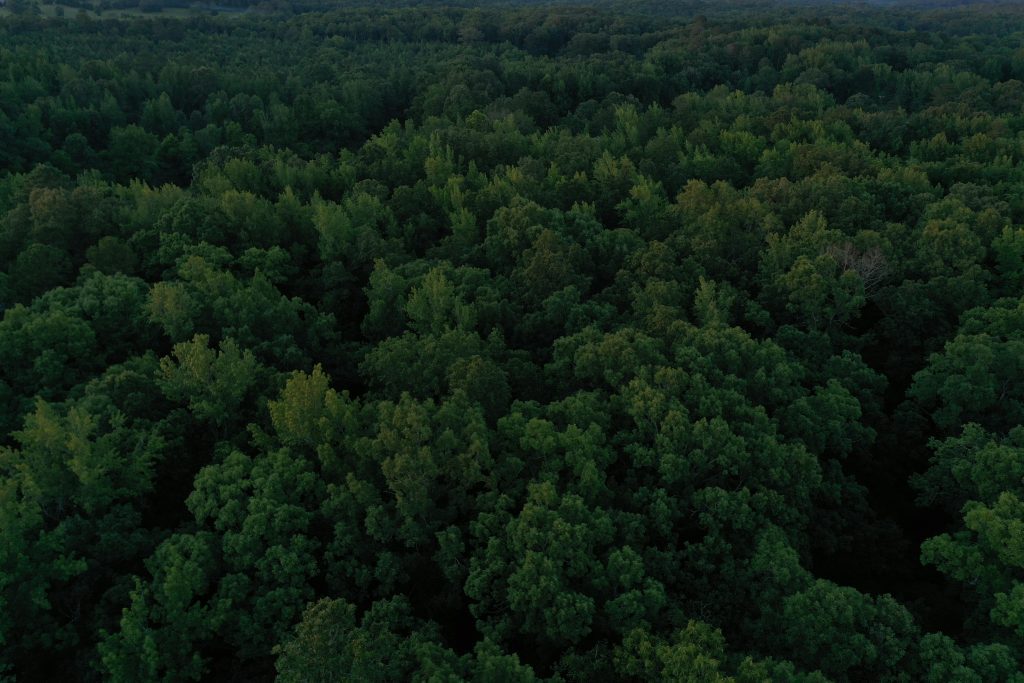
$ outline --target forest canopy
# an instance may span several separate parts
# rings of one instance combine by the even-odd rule
[[[552,681],[643,681],[1024,683],[1024,7],[1012,3],[955,7],[742,3],[264,3],[243,14],[117,17],[88,6],[60,17],[28,0],[0,16],[0,681]]]

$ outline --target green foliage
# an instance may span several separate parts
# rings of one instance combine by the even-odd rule
[[[225,340],[216,351],[209,347],[209,337],[205,335],[196,335],[191,342],[182,342],[174,346],[173,358],[162,358],[160,365],[162,376],[157,382],[167,398],[179,402],[187,402],[189,409],[196,420],[220,426],[237,414],[247,394],[257,380],[258,365],[253,354],[249,351],[242,352],[232,339]]]
[[[1024,232],[1021,8],[1012,5],[836,9],[826,4],[603,2],[592,7],[481,2],[465,6],[231,0],[213,15],[155,0],[113,0],[68,20],[27,0],[9,0],[0,37],[0,225],[0,678],[24,681],[527,681],[1024,681]]]
[[[500,681],[510,683],[530,683],[539,680],[530,668],[521,664],[516,656],[504,654],[489,640],[480,641],[472,655],[459,656],[441,645],[437,625],[414,618],[407,599],[402,595],[390,600],[376,602],[357,621],[355,607],[341,600],[323,599],[308,608],[292,637],[276,649],[278,680],[324,682],[336,680],[339,676],[368,681],[412,680],[417,681]]]
[[[0,603],[3,607],[0,634],[12,659],[47,651],[69,655],[84,642],[95,643],[95,628],[111,623],[116,611],[109,594],[130,579],[124,570],[150,553],[160,532],[142,527],[146,501],[154,489],[154,465],[162,455],[163,440],[155,430],[130,424],[123,413],[109,407],[97,414],[75,404],[64,410],[39,399],[34,412],[25,417],[23,430],[14,432],[17,449],[0,448],[0,471],[4,474],[0,513],[3,520],[0,560]],[[89,666],[94,653],[84,650],[77,654],[81,666]],[[39,625],[31,633],[17,632],[25,622]],[[37,675],[46,668],[37,664],[27,669]],[[78,614],[68,615],[69,605],[78,605]]]
[[[987,308],[972,309],[964,315],[957,335],[945,345],[943,351],[930,357],[928,365],[915,377],[915,383],[910,394],[929,410],[937,425],[945,431],[951,431],[968,422],[977,422],[984,426],[1002,431],[1018,425],[1024,420],[1024,397],[1020,392],[1022,373],[1021,361],[1024,356],[1024,300],[1002,299]]]

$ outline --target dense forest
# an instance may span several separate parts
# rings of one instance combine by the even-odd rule
[[[1024,682],[1024,7],[998,4],[939,8],[652,1],[624,4],[288,4],[235,15],[131,18],[43,15],[33,0],[12,0],[0,33],[0,681],[195,682],[461,681]]]

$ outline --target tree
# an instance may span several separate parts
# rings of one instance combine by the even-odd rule
[[[209,347],[209,336],[197,335],[190,341],[174,345],[173,358],[167,357],[161,360],[161,371],[163,376],[159,384],[165,395],[173,401],[186,402],[195,419],[201,422],[208,422],[217,427],[222,427],[238,419],[238,413],[248,392],[259,382],[259,366],[253,354],[248,351],[242,351],[231,338],[221,343],[217,352]]]
[[[931,416],[935,423],[947,433],[955,432],[959,427],[969,422],[975,422],[992,429],[1003,431],[1019,424],[1024,417],[1024,397],[1020,393],[1022,369],[1020,360],[1024,345],[1019,323],[1024,312],[1024,300],[1002,299],[991,306],[972,309],[963,316],[957,336],[945,344],[943,351],[932,355],[927,366],[916,375],[910,393]]]
[[[35,0],[10,0],[7,4],[7,8],[13,16],[37,16],[41,15],[41,9]]]
[[[106,163],[113,176],[122,180],[133,178],[149,179],[156,169],[155,155],[159,146],[159,139],[141,127],[134,125],[111,129],[108,148],[105,153]]]
[[[109,596],[128,581],[123,568],[143,559],[155,545],[159,534],[142,529],[142,516],[154,483],[155,465],[162,456],[164,442],[155,429],[132,425],[109,403],[96,412],[74,404],[64,408],[39,400],[34,411],[25,417],[23,429],[14,433],[19,448],[0,448],[0,470],[4,475],[0,517],[4,521],[0,554],[0,603],[4,608],[0,622],[0,638],[7,644],[0,668],[13,665],[24,675],[46,677],[64,665],[91,666],[93,653],[80,643],[96,644],[96,625],[111,623],[117,611]],[[17,625],[28,622],[40,625],[36,631],[14,635]]]
[[[922,559],[965,586],[965,593],[973,611],[969,629],[978,636],[1009,646],[1009,661],[1020,660],[1024,638],[1019,603],[1024,587],[1016,573],[1021,561],[1020,530],[1024,520],[1024,447],[1024,432],[1017,426],[1004,437],[989,433],[976,424],[967,424],[960,435],[932,443],[934,452],[929,469],[915,480],[921,503],[940,505],[962,520],[951,532],[938,535],[922,543]]]

